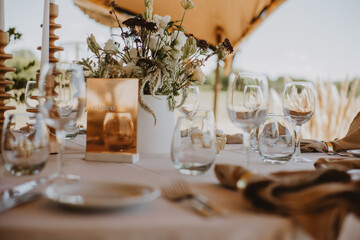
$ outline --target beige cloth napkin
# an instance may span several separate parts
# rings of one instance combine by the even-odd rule
[[[319,169],[320,168],[336,168],[345,171],[347,171],[351,169],[360,169],[360,159],[352,158],[319,158],[314,164],[315,168]]]
[[[360,182],[352,182],[350,177],[346,172],[335,169],[321,169],[314,171],[279,172],[266,176],[262,176],[254,174],[239,166],[220,164],[215,165],[216,176],[223,185],[233,188],[240,182],[246,182],[246,186],[241,192],[248,205],[254,209],[287,216],[304,228],[314,239],[321,240],[333,240],[337,239],[341,229],[343,221],[346,215],[351,212],[360,217]]]
[[[229,144],[241,144],[242,142],[242,134],[227,134],[226,136],[227,140],[226,143]]]
[[[330,141],[332,144],[335,152],[339,152],[348,150],[353,149],[359,149],[360,147],[360,111],[353,120],[345,137],[341,139],[332,141]],[[303,139],[302,141],[301,139],[301,151],[304,152],[312,152],[314,151],[323,152],[327,151],[327,147],[325,143],[320,141]]]

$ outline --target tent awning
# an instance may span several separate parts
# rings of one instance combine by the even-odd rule
[[[189,10],[186,14],[183,25],[188,33],[193,33],[198,39],[204,39],[213,46],[227,37],[234,46],[235,50],[239,48],[241,41],[247,36],[273,11],[282,4],[286,0],[194,0],[195,5],[195,9]],[[102,24],[114,28],[118,26],[113,16],[109,14],[111,0],[74,0],[74,4],[78,7],[91,18]],[[154,0],[154,9],[153,13],[161,16],[170,15],[173,20],[181,20],[183,11],[179,0]],[[141,14],[144,10],[144,0],[115,0],[119,14],[121,20],[126,20],[130,15]]]

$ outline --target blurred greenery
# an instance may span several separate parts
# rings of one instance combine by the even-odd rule
[[[5,64],[8,67],[12,67],[16,69],[16,72],[7,73],[5,77],[7,80],[15,82],[13,86],[7,86],[5,90],[7,91],[11,91],[16,102],[23,103],[25,100],[25,90],[27,82],[36,79],[36,71],[40,68],[40,64],[35,55],[31,51],[27,50],[19,50],[11,53],[13,58],[6,61]],[[22,34],[17,32],[16,33],[16,28],[10,28],[8,31],[9,35],[10,45],[13,40],[21,39]]]

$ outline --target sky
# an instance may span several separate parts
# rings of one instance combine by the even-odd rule
[[[320,78],[324,80],[341,81],[347,77],[351,79],[360,75],[360,0],[288,0],[277,9],[251,36],[244,41],[234,62],[234,68],[249,71],[266,73],[272,79],[285,75],[295,78],[305,78],[309,80],[314,80]],[[56,43],[65,47],[66,51],[60,55],[60,59],[75,59],[75,43],[79,43],[81,51],[78,57],[88,56],[85,39],[93,32],[99,43],[103,43],[109,38],[111,33],[109,28],[99,24],[92,20],[73,4],[72,0],[56,0],[60,13],[57,23],[63,26],[56,33],[61,39]],[[43,0],[5,0],[5,28],[15,26],[23,35],[22,39],[9,45],[6,49],[7,52],[23,49],[28,49],[32,51],[40,58],[40,52],[35,49],[41,45],[41,36],[42,32],[40,27],[43,15]],[[209,72],[216,66],[213,60],[207,64],[203,71]]]

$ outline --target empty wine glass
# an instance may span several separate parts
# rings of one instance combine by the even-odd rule
[[[37,106],[39,103],[37,99],[38,99],[38,92],[37,85],[36,81],[28,81],[26,85],[25,94],[25,103],[28,109],[37,109]]]
[[[303,124],[310,120],[315,110],[316,102],[316,95],[313,83],[305,81],[299,82],[289,82],[285,84],[283,95],[283,108],[284,114],[289,116],[295,121],[296,127],[296,151],[294,157],[295,162],[300,163],[312,162],[312,160],[305,158],[301,156],[300,147],[300,142],[301,128]]]
[[[59,163],[59,170],[58,172],[59,178],[64,180],[68,179],[77,178],[77,176],[70,175],[63,172],[63,156],[66,131],[66,127],[73,126],[81,115],[85,104],[86,90],[82,66],[75,64],[70,64],[60,63],[58,64],[45,64],[41,69],[39,85],[39,98],[40,112],[44,117],[46,124],[50,127],[56,129],[56,137],[61,147],[58,155]]]
[[[43,169],[49,157],[49,137],[47,128],[43,120],[41,115],[29,113],[13,113],[6,116],[3,128],[1,152],[5,167],[11,174],[18,176],[37,174]]]
[[[267,111],[268,95],[268,83],[264,74],[246,73],[243,72],[230,75],[227,96],[227,109],[231,120],[235,125],[243,130],[243,142],[246,153],[246,165],[249,165],[249,160],[250,134],[252,130],[260,126],[261,122],[265,119]]]
[[[191,86],[186,89],[187,93],[186,92],[187,95],[184,103],[179,107],[179,111],[184,115],[187,117],[192,117],[195,110],[196,112],[199,108],[200,102],[199,104],[200,97],[199,88],[196,86]]]
[[[173,163],[176,169],[181,173],[187,175],[196,175],[204,173],[210,168],[216,157],[216,143],[214,121],[214,116],[212,111],[195,111],[193,118],[179,117],[173,134],[171,153]]]

